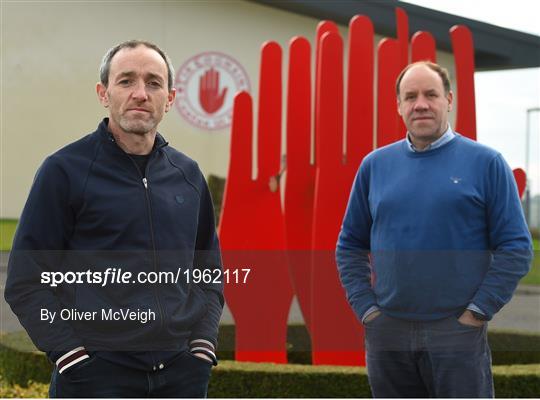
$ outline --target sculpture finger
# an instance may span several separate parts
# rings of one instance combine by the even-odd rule
[[[456,89],[457,93],[453,104],[457,104],[457,108],[455,128],[457,132],[476,141],[476,118],[475,99],[474,76],[474,51],[472,35],[469,29],[464,26],[455,26],[450,29],[450,33],[454,57],[456,80]]]
[[[423,61],[428,60],[435,63],[436,61],[436,50],[435,41],[432,35],[428,32],[420,31],[415,33],[412,37],[411,42],[411,62]]]
[[[257,146],[258,166],[257,179],[263,184],[267,185],[270,176],[277,175],[280,170],[281,146],[282,82],[281,71],[282,49],[276,42],[266,42],[262,47],[259,87],[258,138]]]

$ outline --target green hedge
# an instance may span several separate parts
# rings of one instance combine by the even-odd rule
[[[505,331],[489,331],[488,338],[492,352],[493,365],[532,364],[540,364],[540,335],[536,334]],[[290,325],[288,329],[287,341],[288,355],[289,362],[293,364],[311,364],[310,339],[307,329],[302,325]],[[223,325],[220,327],[218,356],[220,360],[233,360],[235,343],[235,325]],[[35,350],[27,335],[21,332],[0,337],[0,345],[25,351]]]
[[[370,397],[365,369],[360,367],[338,367],[305,365],[311,363],[311,356],[309,352],[309,336],[304,326],[291,325],[288,331],[289,362],[297,364],[280,365],[259,363],[243,363],[228,361],[234,357],[233,350],[219,351],[220,364],[214,371],[209,390],[209,397]],[[521,364],[519,365],[497,365],[493,368],[497,397],[536,397],[540,391],[540,335],[511,332],[489,332],[489,339],[492,349],[494,364]],[[29,351],[33,346],[24,331],[0,336],[0,397],[45,397],[52,367],[41,352]],[[234,349],[234,326],[226,325],[220,329],[220,347],[226,349]],[[510,348],[516,351],[504,351]]]
[[[29,382],[27,385],[23,386],[17,384],[13,385],[3,382],[0,375],[0,398],[48,398],[48,384],[36,382]]]
[[[209,397],[254,397],[295,398],[306,397],[310,398],[359,397],[371,397],[365,369],[360,367],[340,367],[293,365],[281,365],[262,363],[244,363],[229,361],[223,361],[213,372],[209,390]]]
[[[282,365],[258,363],[243,363],[231,361],[223,361],[213,371],[209,387],[209,397],[235,398],[300,398],[304,397],[319,398],[330,398],[371,397],[365,368],[357,367],[335,367],[296,365]],[[496,397],[529,398],[537,396],[540,391],[540,364],[535,365],[497,366],[493,367]],[[33,381],[26,384],[18,385],[9,384],[0,378],[0,397],[47,397],[47,384]]]
[[[214,369],[209,389],[209,397],[264,397],[287,398],[293,397],[330,398],[371,397],[365,368],[355,367],[335,367],[296,365],[284,365],[249,363],[241,363],[229,361],[223,361],[218,367]],[[495,366],[493,369],[496,397],[536,397],[540,392],[540,364],[523,366]]]
[[[225,185],[225,179],[212,174],[208,176],[207,181],[209,189],[213,202],[216,221],[216,226],[219,222],[222,205],[223,196]]]
[[[47,359],[43,353],[37,352],[20,352],[4,346],[0,344],[0,378],[2,382],[11,385],[18,384],[26,387],[30,381],[45,383],[49,381],[52,369],[52,365]]]
[[[540,364],[540,335],[536,334],[506,331],[488,331],[488,340],[492,353],[493,365],[531,364]]]
[[[540,364],[540,335],[538,334],[507,331],[488,331],[488,338],[492,353],[493,365],[532,364]],[[297,364],[311,364],[310,339],[309,333],[304,325],[289,325],[288,330],[287,339],[288,359],[290,363]],[[222,325],[220,328],[219,343],[219,348],[224,350],[218,351],[218,357],[222,360],[230,360],[234,359],[234,342],[235,329],[234,325]]]
[[[528,333],[501,331],[489,331],[488,338],[492,352],[493,365],[532,364],[540,364],[540,335]],[[310,339],[307,329],[302,325],[290,325],[288,329],[287,342],[289,364],[311,364]],[[0,336],[0,361],[3,357],[1,353],[15,349],[25,360],[19,364],[27,364],[28,358],[33,360],[37,355],[29,351],[36,350],[24,331]],[[220,360],[234,360],[235,332],[235,325],[223,325],[220,327],[218,356]],[[35,376],[33,372],[28,374],[29,379]],[[16,365],[14,369],[21,368],[21,365]],[[17,372],[17,377],[22,373]]]
[[[311,356],[309,352],[309,336],[304,326],[296,325],[289,326],[288,337],[289,362],[297,364],[282,365],[259,363],[244,363],[229,361],[234,355],[234,326],[226,325],[220,329],[220,348],[229,350],[219,352],[220,365],[214,369],[209,389],[209,397],[371,397],[364,367],[338,367],[305,365],[311,363]],[[540,335],[512,332],[489,332],[489,340],[492,348],[494,364],[522,364],[520,365],[495,365],[493,369],[497,397],[536,397],[540,391]],[[0,336],[0,397],[46,397],[52,367],[43,354],[34,350],[28,337],[23,331]],[[508,351],[509,347],[515,351]]]

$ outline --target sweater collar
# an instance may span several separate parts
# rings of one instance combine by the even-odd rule
[[[433,150],[442,146],[449,142],[456,137],[456,135],[451,128],[450,124],[448,124],[448,127],[444,134],[438,139],[430,144],[425,148],[421,150],[416,148],[415,147],[410,138],[410,134],[411,133],[407,132],[406,137],[406,141],[408,150],[415,153],[424,152],[428,151]]]

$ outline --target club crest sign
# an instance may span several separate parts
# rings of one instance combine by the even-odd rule
[[[250,85],[248,76],[245,70],[238,61],[228,55],[218,52],[203,52],[192,57],[179,68],[175,80],[175,87],[177,92],[175,104],[176,109],[185,120],[194,126],[206,130],[221,130],[229,127],[232,120],[232,112],[233,100],[236,93],[242,91],[250,92]]]

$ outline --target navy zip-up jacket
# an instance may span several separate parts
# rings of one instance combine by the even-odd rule
[[[185,350],[192,339],[204,339],[216,346],[219,321],[223,306],[223,286],[220,279],[222,268],[211,198],[205,180],[196,162],[172,148],[158,134],[145,171],[140,171],[133,159],[118,146],[107,129],[108,120],[104,118],[96,131],[63,148],[47,158],[38,170],[16,232],[9,262],[5,298],[38,348],[47,352],[53,361],[70,350],[83,346],[90,351],[180,351]],[[42,272],[103,272],[108,268],[132,272],[130,283],[91,284],[86,280],[82,283],[62,284],[55,287],[42,282]],[[104,321],[100,318],[102,310],[152,310],[157,318],[145,323],[136,320]],[[137,274],[170,272],[168,279],[176,278],[175,282],[150,284],[137,282]],[[61,319],[60,312],[64,309],[75,309],[80,312],[97,312],[92,320]],[[41,321],[41,309],[56,313],[55,321]],[[197,279],[204,272],[213,279]]]

